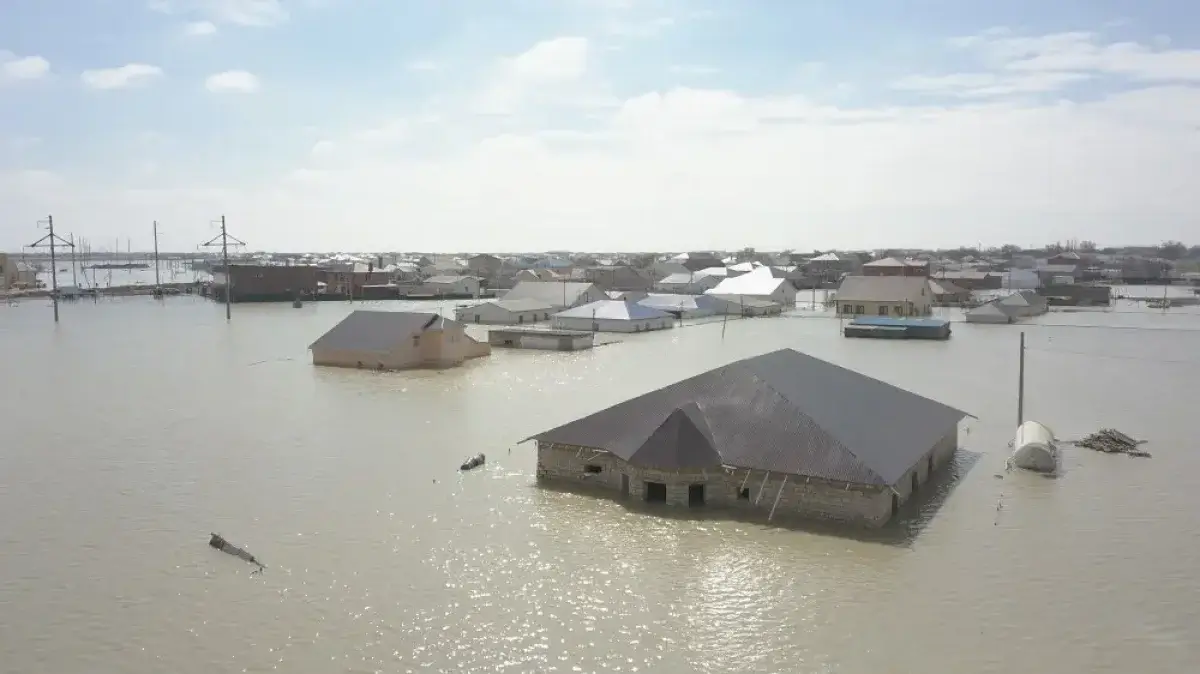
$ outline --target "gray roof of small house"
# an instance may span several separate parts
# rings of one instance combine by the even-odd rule
[[[585,282],[534,281],[520,281],[505,295],[505,299],[535,299],[554,306],[560,306],[572,304],[578,300],[580,296],[595,287],[593,283]]]
[[[455,322],[433,313],[355,310],[309,346],[310,349],[320,348],[361,351],[387,351],[401,341],[432,327]]]
[[[534,299],[516,298],[518,299],[503,299],[494,301],[490,303],[501,309],[512,312],[545,311],[552,309],[551,304]]]
[[[704,444],[710,444],[724,465],[860,484],[893,485],[968,414],[850,370],[787,348],[726,365],[640,396],[532,437],[539,441],[603,449],[633,464],[664,469],[686,468],[705,460]],[[639,453],[672,416],[682,438],[704,436],[698,455],[686,453],[687,447]],[[684,431],[684,417],[697,429]],[[651,457],[662,463],[638,463]]]
[[[439,275],[437,276],[432,276],[425,280],[425,284],[445,284],[450,285],[455,284],[466,279],[478,280],[478,277],[459,275]]]
[[[698,276],[691,273],[674,273],[663,278],[657,283],[664,284],[690,284],[699,280],[708,278],[710,277],[704,275]]]
[[[949,281],[944,280],[930,280],[930,286],[934,295],[960,295],[970,292],[960,287]]]
[[[835,295],[836,301],[900,302],[912,301],[921,297],[923,288],[928,287],[928,279],[921,276],[845,276]]]
[[[670,318],[670,315],[659,310],[636,303],[617,300],[600,300],[554,314],[558,317],[573,318],[588,318],[612,320],[636,320]]]

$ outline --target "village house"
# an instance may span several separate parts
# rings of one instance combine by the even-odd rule
[[[1062,285],[1074,283],[1077,279],[1079,271],[1077,265],[1065,264],[1055,264],[1047,263],[1038,266],[1035,270],[1039,278],[1041,285]]]
[[[712,275],[700,275],[690,272],[683,272],[669,275],[663,278],[654,285],[654,289],[663,293],[694,294],[702,294],[706,291],[716,287],[724,278]]]
[[[468,272],[466,262],[449,255],[435,255],[433,256],[422,256],[418,262],[422,276],[427,277],[464,274]]]
[[[932,311],[933,294],[929,279],[921,276],[895,277],[865,276],[845,276],[835,295],[837,313],[841,316],[858,316],[862,315],[904,317],[929,315]]]
[[[919,260],[899,260],[893,257],[888,257],[867,263],[862,266],[862,276],[929,276],[929,262]]]
[[[631,302],[637,302],[651,294],[644,291],[623,291],[609,290],[605,292],[607,299]]]
[[[520,281],[502,297],[507,300],[520,299],[530,299],[540,301],[553,307],[556,311],[589,303],[608,299],[603,289],[593,283],[560,281]]]
[[[958,425],[968,414],[858,373],[785,348],[717,368],[533,436],[537,446],[537,477],[540,483],[589,486],[627,498],[678,506],[732,508],[770,520],[775,516],[824,519],[865,527],[881,527],[942,467],[950,462],[958,447]],[[864,419],[885,419],[887,423],[864,423]]]
[[[554,310],[549,304],[533,299],[501,299],[455,309],[456,320],[466,323],[503,325],[516,325],[533,323],[549,319]]]
[[[37,267],[22,260],[16,259],[5,253],[0,253],[0,290],[28,289],[37,287]]]
[[[929,285],[934,297],[934,303],[939,306],[959,306],[972,300],[972,294],[970,291],[960,287],[949,281],[941,280],[930,280]]]
[[[795,307],[796,287],[788,280],[775,277],[768,267],[760,267],[751,272],[734,277],[727,277],[716,286],[705,293],[736,302],[744,298],[750,298],[769,301],[787,308]]]
[[[436,276],[426,279],[423,284],[423,291],[438,297],[453,298],[474,298],[479,296],[481,278],[474,276],[465,276],[448,275],[444,276]]]
[[[471,274],[483,278],[491,278],[497,276],[501,271],[504,265],[503,260],[496,256],[488,254],[477,254],[466,259],[466,269]]]
[[[949,281],[962,288],[973,291],[978,290],[999,289],[1002,279],[1000,275],[981,270],[967,270],[951,271],[947,270],[934,274],[932,279]]]
[[[314,296],[318,291],[318,283],[323,272],[318,267],[305,265],[276,265],[230,264],[228,268],[216,268],[213,272],[213,283],[211,297],[224,302],[227,288],[232,287],[230,303],[252,302],[289,302],[299,298]]]
[[[647,291],[653,288],[654,282],[652,277],[647,271],[636,269],[627,265],[615,265],[613,266],[593,266],[584,270],[584,279],[606,290],[637,291]]]
[[[565,280],[563,276],[551,269],[524,269],[517,272],[514,276],[514,282],[517,283],[524,281],[558,281]]]
[[[698,252],[684,252],[670,258],[669,261],[683,266],[684,270],[693,272],[712,267],[723,267],[724,265],[720,258],[710,253]]]
[[[726,300],[706,295],[674,294],[652,294],[638,301],[639,305],[670,314],[676,318],[693,318],[709,316],[725,313],[730,303]]]
[[[675,318],[668,313],[634,303],[606,299],[575,307],[552,315],[551,319],[553,328],[561,330],[632,333],[674,328]]]
[[[465,360],[490,355],[490,346],[479,342],[467,335],[462,324],[431,313],[417,312],[359,311],[353,312],[310,345],[314,365],[382,370],[395,370],[415,368],[445,368],[462,364]]]

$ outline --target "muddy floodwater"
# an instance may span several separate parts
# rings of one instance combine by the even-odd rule
[[[956,324],[947,343],[841,338],[838,321],[806,309],[787,317],[690,325],[576,353],[507,351],[443,372],[382,373],[313,368],[305,347],[353,308],[349,304],[237,305],[228,324],[222,307],[198,298],[88,300],[62,306],[62,322],[54,326],[47,299],[23,300],[0,313],[0,671],[77,673],[644,672],[1191,673],[1200,661],[1200,468],[1195,424],[1200,398],[1200,313],[1153,311],[1125,302],[1110,311],[1054,312],[1022,327]],[[782,347],[795,348],[951,404],[975,415],[953,468],[883,538],[867,539],[717,519],[666,517],[611,501],[536,488],[533,447],[515,443],[536,432],[723,363]],[[1071,439],[1108,426],[1148,440],[1149,460],[1067,448],[1061,478],[1003,473],[1016,418],[1018,331],[1028,342],[1026,414]],[[268,565],[266,571],[209,547],[209,532],[218,532]],[[478,451],[488,454],[487,466],[463,475],[458,464]],[[392,302],[352,306],[397,310],[425,305]],[[889,423],[864,411],[864,423]]]

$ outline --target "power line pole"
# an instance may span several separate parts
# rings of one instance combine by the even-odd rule
[[[234,246],[245,246],[244,242],[228,234],[225,216],[221,216],[220,220],[215,222],[219,222],[221,230],[219,235],[201,245],[205,247],[211,247],[220,246],[222,253],[222,260],[225,276],[225,304],[227,321],[231,320],[231,301],[233,281],[233,277],[229,262],[228,249],[230,240],[234,241]]]
[[[161,286],[159,264],[158,236],[157,221],[153,221],[153,243],[154,257],[155,279],[155,286],[154,295],[157,299],[163,297]]]
[[[55,322],[59,323],[59,296],[57,283],[56,254],[56,245],[66,245],[74,252],[74,244],[54,234],[54,226],[52,214],[44,221],[38,221],[38,226],[45,224],[48,230],[48,234],[27,247],[32,248],[48,247],[50,251],[51,278],[52,284],[51,295]]]

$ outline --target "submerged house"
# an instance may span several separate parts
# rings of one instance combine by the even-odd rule
[[[605,299],[577,307],[555,314],[551,317],[553,329],[601,332],[617,332],[630,333],[666,329],[674,327],[674,317],[669,313],[635,303]]]
[[[539,301],[559,310],[607,299],[605,291],[596,284],[587,282],[553,281],[520,281],[504,295],[503,299],[510,300],[522,299]]]
[[[735,277],[731,276],[724,279],[716,286],[704,293],[736,302],[741,298],[747,298],[770,301],[786,308],[795,307],[796,288],[789,280],[775,277],[769,267],[759,267],[753,271]]]
[[[376,311],[357,310],[353,312],[310,345],[314,365],[389,370],[417,368],[443,368],[459,365],[468,359],[489,355],[491,351],[489,344],[480,343],[465,333],[465,325],[433,313]]]
[[[543,482],[595,486],[625,497],[680,506],[719,506],[743,510],[770,519],[776,514],[838,521],[866,527],[881,526],[941,467],[948,463],[958,447],[958,424],[968,414],[847,369],[787,348],[719,367],[531,437],[537,444],[537,478]],[[883,423],[863,423],[867,419],[887,420]]]
[[[699,274],[688,272],[668,275],[657,282],[654,286],[655,290],[665,293],[692,294],[698,295],[716,287],[725,277],[705,274]]]
[[[516,325],[533,323],[549,319],[554,310],[549,304],[537,300],[527,299],[502,299],[456,308],[455,313],[456,319],[465,323],[504,325]]]
[[[842,316],[858,316],[862,315],[903,317],[928,315],[932,312],[933,294],[929,279],[921,276],[894,277],[872,276],[845,276],[835,295],[837,313]]]

